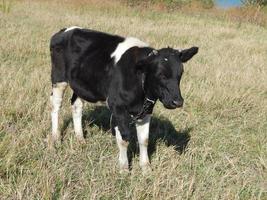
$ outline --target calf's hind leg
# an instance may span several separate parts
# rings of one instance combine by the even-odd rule
[[[52,91],[52,95],[51,93],[50,99],[52,107],[51,115],[52,127],[52,140],[54,141],[58,141],[60,138],[60,133],[58,129],[58,114],[61,106],[64,93],[67,86],[67,83],[65,82],[58,82],[60,83],[53,84]]]
[[[84,142],[84,139],[82,127],[82,111],[83,103],[81,99],[74,93],[71,99],[72,109],[72,113],[74,128],[75,134],[76,136],[79,141]]]

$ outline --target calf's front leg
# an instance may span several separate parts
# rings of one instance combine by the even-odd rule
[[[119,165],[121,174],[123,172],[128,172],[129,170],[129,163],[127,153],[127,151],[129,143],[128,141],[123,140],[120,132],[118,127],[115,127],[115,131],[117,143],[119,150]]]
[[[140,154],[140,166],[143,172],[145,173],[151,170],[150,165],[147,148],[148,146],[149,133],[149,129],[151,117],[151,115],[146,115],[143,119],[139,120],[137,120],[136,124],[137,136],[139,144]]]
[[[111,121],[112,121],[112,125],[115,131],[116,139],[119,150],[119,162],[120,172],[128,172],[129,170],[129,163],[127,153],[129,143],[130,135],[130,125],[131,119],[129,115],[125,110],[126,109],[115,108],[117,109],[113,109],[113,113]]]

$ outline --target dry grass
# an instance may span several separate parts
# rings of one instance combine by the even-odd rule
[[[17,1],[9,13],[0,13],[0,65],[1,69],[0,88],[1,102],[0,119],[0,199],[7,199],[218,199],[267,199],[267,73],[267,30],[258,26],[213,19],[208,17],[192,16],[176,13],[169,14],[164,12],[150,11],[141,11],[120,6],[107,6],[88,4],[82,6],[70,4],[65,1],[59,2],[41,1]],[[168,111],[164,109],[160,103],[157,104],[152,124],[150,149],[153,172],[146,177],[142,176],[138,164],[138,156],[133,158],[133,168],[130,175],[119,175],[117,164],[117,149],[115,141],[108,129],[108,112],[102,108],[87,104],[84,114],[84,128],[87,133],[86,145],[80,147],[74,139],[69,102],[70,91],[67,92],[61,114],[62,130],[64,137],[63,144],[54,151],[49,151],[45,140],[50,131],[50,111],[48,99],[51,91],[50,78],[50,62],[48,46],[50,36],[59,29],[71,25],[77,25],[122,35],[131,35],[141,38],[155,47],[187,47],[195,45],[200,47],[200,53],[187,64],[182,82],[182,90],[186,104],[183,110]]]

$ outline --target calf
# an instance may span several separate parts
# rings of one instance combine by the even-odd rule
[[[121,170],[128,170],[127,147],[131,136],[130,125],[135,124],[139,143],[140,153],[140,165],[143,170],[149,169],[149,160],[147,152],[148,139],[149,135],[149,125],[151,116],[155,102],[158,100],[163,104],[165,108],[174,109],[183,105],[183,98],[182,98],[179,85],[183,72],[183,63],[192,58],[198,51],[198,47],[182,50],[178,50],[170,48],[164,48],[157,50],[136,38],[130,37],[125,38],[120,36],[105,33],[76,27],[61,30],[52,36],[50,46],[52,65],[52,93],[51,97],[52,109],[51,115],[52,119],[52,135],[53,141],[59,140],[60,136],[58,129],[58,114],[65,89],[69,85],[73,91],[71,100],[73,120],[75,133],[79,140],[84,140],[82,128],[82,112],[83,100],[90,102],[105,101],[112,114],[111,121],[111,125],[112,131],[116,136],[117,143],[119,148],[119,162]]]

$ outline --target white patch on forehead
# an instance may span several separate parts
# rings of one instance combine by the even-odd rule
[[[148,45],[148,44],[144,42],[139,40],[139,39],[132,37],[127,37],[123,42],[119,43],[117,47],[113,53],[111,54],[111,58],[114,57],[115,57],[115,63],[117,63],[120,59],[123,54],[129,49],[136,46],[139,47],[147,47]]]
[[[73,26],[68,28],[63,32],[65,32],[75,29],[82,29],[82,28],[77,26]]]

